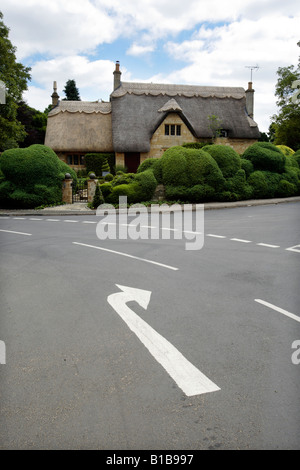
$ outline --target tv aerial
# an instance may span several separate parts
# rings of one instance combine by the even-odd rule
[[[250,69],[251,71],[251,80],[250,80],[252,83],[252,76],[253,70],[258,70],[259,68],[259,66],[257,65],[253,66],[253,65],[249,66],[245,66],[245,67]]]

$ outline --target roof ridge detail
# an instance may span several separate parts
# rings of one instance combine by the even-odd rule
[[[164,104],[164,106],[159,109],[158,112],[168,112],[172,111],[176,112],[177,111],[182,112],[182,108],[179,105],[174,98],[172,98]]]
[[[51,110],[49,113],[49,117],[50,117],[62,112],[63,113],[67,112],[72,113],[77,113],[77,112],[81,113],[92,114],[90,113],[111,114],[111,102],[101,102],[95,101],[97,102],[81,101],[72,101],[64,100],[60,101],[59,105]]]
[[[245,97],[245,90],[241,87],[200,86],[167,84],[148,83],[122,82],[120,87],[114,91],[111,95],[113,98],[117,98],[125,95],[125,94],[158,96],[159,95],[174,97],[176,96],[195,97],[209,98],[213,97],[220,98],[226,98],[241,99]]]

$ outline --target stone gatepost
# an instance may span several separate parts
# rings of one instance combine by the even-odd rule
[[[71,176],[68,172],[65,176],[65,179],[63,180],[62,187],[62,201],[67,204],[72,204],[73,200],[72,187],[72,183],[73,181]]]
[[[92,204],[94,197],[95,193],[98,182],[98,178],[97,180],[96,177],[93,173],[91,175],[90,173],[90,178],[88,181],[88,200],[89,204],[91,202]]]

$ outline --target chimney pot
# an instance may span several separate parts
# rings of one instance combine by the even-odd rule
[[[116,61],[116,67],[114,73],[113,71],[114,79],[114,90],[115,90],[120,86],[121,82],[121,76],[122,72],[120,70],[120,65],[119,61]]]

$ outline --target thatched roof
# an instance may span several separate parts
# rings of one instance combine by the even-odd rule
[[[187,124],[197,138],[211,138],[212,133],[209,127],[208,116],[215,115],[222,121],[222,128],[226,130],[229,138],[248,139],[256,139],[260,136],[257,125],[246,113],[246,97],[245,90],[240,87],[214,87],[141,83],[133,83],[123,82],[111,95],[113,143],[115,152],[148,152],[150,148],[150,140],[158,126],[170,112],[177,112]]]
[[[67,101],[61,101],[58,106],[53,109],[49,113],[45,140],[45,144],[57,152],[96,152],[98,151],[109,152],[113,151],[111,113],[111,102],[105,102]]]

